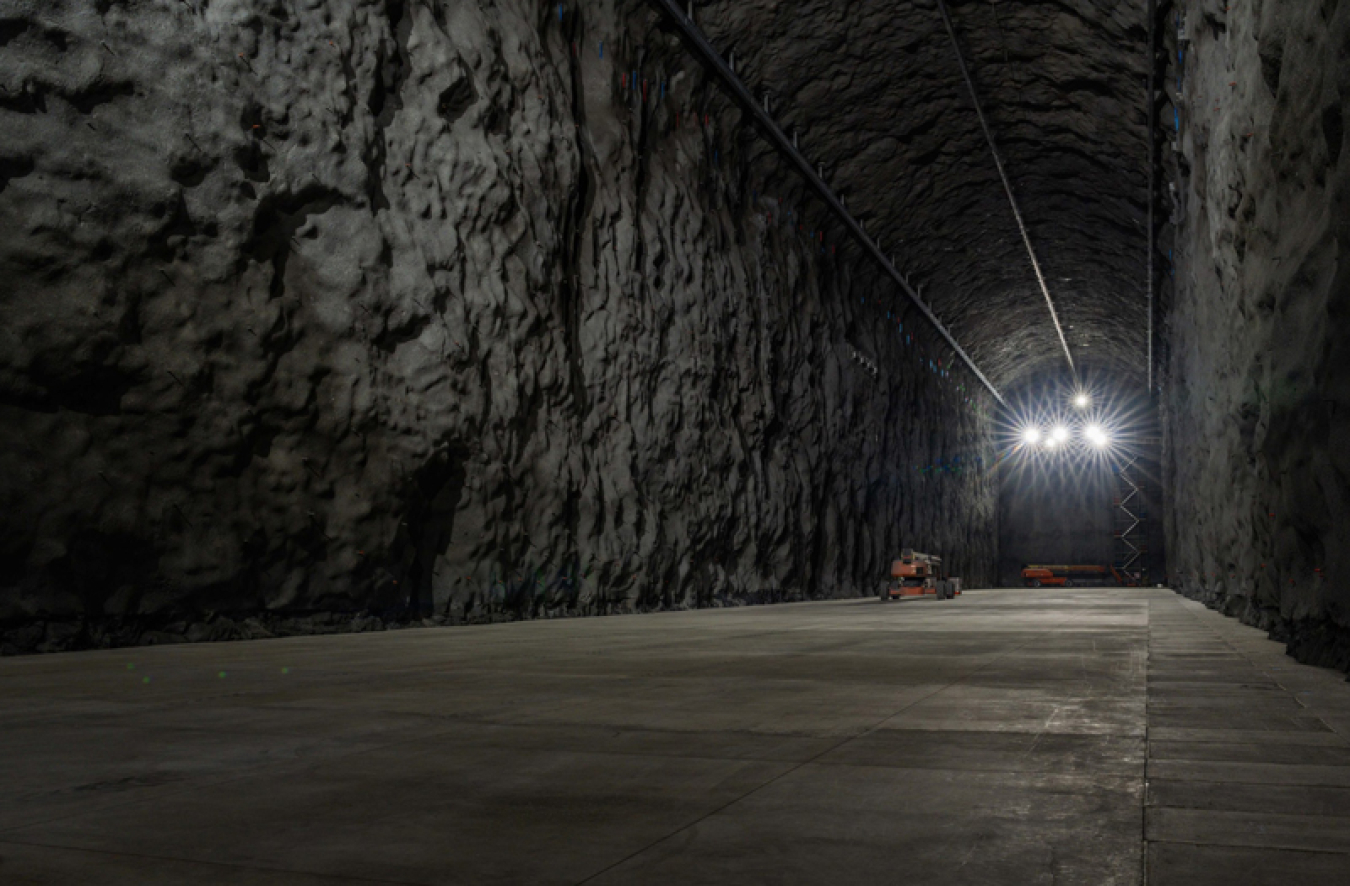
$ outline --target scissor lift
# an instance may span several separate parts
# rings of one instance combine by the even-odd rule
[[[1121,454],[1116,467],[1117,491],[1114,503],[1114,529],[1115,549],[1112,572],[1122,585],[1136,587],[1144,585],[1148,577],[1143,555],[1147,554],[1147,505],[1138,468],[1139,456],[1135,454]]]

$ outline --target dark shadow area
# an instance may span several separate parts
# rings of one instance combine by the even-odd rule
[[[1077,384],[1064,375],[1042,375],[1014,391],[1000,427],[999,585],[1023,586],[1022,569],[1030,565],[1103,567],[1111,571],[1103,578],[1072,578],[1073,583],[1151,584],[1164,582],[1156,416],[1144,393],[1121,393],[1110,377],[1087,370]]]

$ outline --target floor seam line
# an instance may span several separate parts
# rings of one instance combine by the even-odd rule
[[[126,858],[185,863],[238,870],[267,872],[333,879],[350,882],[376,884],[380,886],[426,886],[424,882],[368,878],[348,875],[339,875],[294,869],[235,863],[135,852],[110,850],[41,842],[21,841],[0,838],[0,845],[24,846],[34,848],[60,850]]]
[[[1341,856],[1350,855],[1350,850],[1334,850],[1299,848],[1287,846],[1264,844],[1236,843],[1228,843],[1205,841],[1164,839],[1155,839],[1151,842],[1172,845],[1181,845],[1201,847],[1218,847],[1232,849],[1272,850],[1296,852],[1301,852],[1309,854],[1331,856]]]
[[[582,886],[609,872],[708,819],[851,742],[878,730],[886,723],[915,706],[966,680],[1000,660],[1038,640],[1039,636],[996,656],[990,661],[975,668],[948,684],[908,704],[871,727],[855,735],[848,737],[724,804],[712,810],[604,868],[578,881],[574,886]],[[1070,619],[1069,615],[1052,627],[1057,627]],[[1049,633],[1053,628],[1047,628],[1039,634]]]
[[[1144,699],[1143,734],[1144,756],[1143,775],[1140,787],[1140,813],[1141,835],[1140,862],[1140,886],[1147,886],[1149,878],[1149,852],[1148,817],[1150,785],[1150,769],[1152,761],[1151,744],[1150,711],[1152,691],[1149,680],[1152,662],[1153,615],[1152,600],[1145,599],[1145,614],[1147,625],[1144,640],[1144,670],[1143,693]]]
[[[5,835],[23,831],[29,828],[52,824],[86,815],[102,814],[112,810],[134,806],[144,802],[157,800],[170,796],[176,796],[191,790],[206,788],[217,788],[247,780],[265,773],[274,766],[264,766],[257,769],[205,785],[188,784],[166,791],[155,797],[130,798],[125,802],[110,804],[91,811],[80,811],[14,826],[0,827],[0,842],[4,841]],[[399,741],[395,741],[336,755],[322,760],[310,761],[305,764],[311,767],[346,760],[418,741],[435,738],[448,733],[444,731]],[[285,767],[287,763],[277,763],[274,767]]]

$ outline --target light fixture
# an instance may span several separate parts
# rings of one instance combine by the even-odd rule
[[[1035,427],[1028,427],[1022,433],[1022,440],[1029,445],[1035,445],[1041,441],[1042,437],[1041,431]]]
[[[1054,428],[1051,432],[1050,439],[1052,443],[1057,444],[1066,442],[1070,436],[1070,432],[1068,428],[1061,425]]]
[[[1076,407],[1080,409],[1085,409],[1091,405],[1091,398],[1086,392],[1080,392],[1073,397],[1073,402]]]
[[[1085,433],[1086,439],[1093,445],[1100,448],[1108,445],[1109,441],[1109,437],[1103,428],[1097,425],[1091,425],[1086,428]]]

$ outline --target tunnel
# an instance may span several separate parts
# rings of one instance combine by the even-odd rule
[[[1350,10],[1324,0],[0,0],[0,883],[229,884],[1341,884],[1350,881],[1350,305],[1338,251],[1350,237],[1350,167],[1341,166]]]

